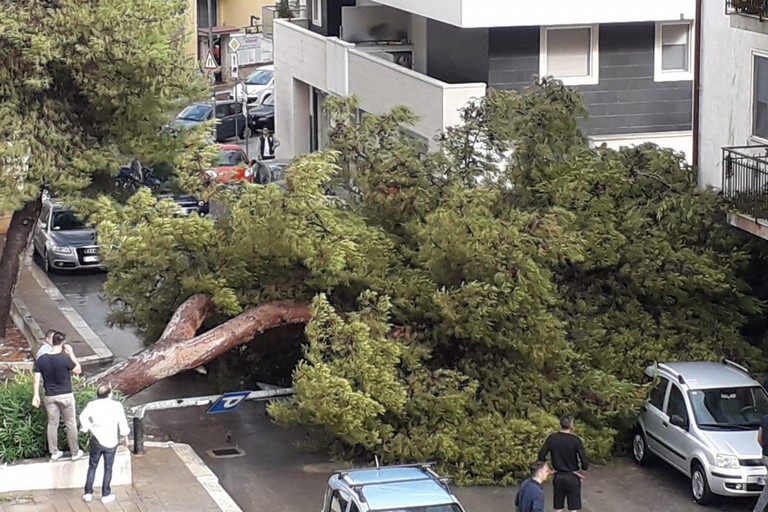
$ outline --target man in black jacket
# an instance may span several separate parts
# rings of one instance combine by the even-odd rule
[[[581,481],[584,477],[584,472],[589,468],[589,461],[586,455],[582,440],[572,433],[573,425],[573,418],[566,416],[560,419],[561,431],[549,436],[539,453],[539,460],[544,462],[551,453],[552,466],[556,472],[553,480],[554,496],[554,507],[557,512],[562,512],[565,508],[566,497],[569,511],[575,512],[582,508],[581,495]]]

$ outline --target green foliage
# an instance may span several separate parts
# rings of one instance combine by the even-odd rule
[[[764,354],[742,338],[741,328],[764,316],[764,305],[748,286],[762,281],[745,278],[756,261],[724,221],[727,206],[717,194],[697,189],[694,172],[678,154],[650,145],[622,149],[590,148],[578,125],[586,112],[580,95],[557,82],[544,80],[519,93],[496,91],[465,107],[462,126],[450,128],[436,141],[442,150],[422,156],[401,131],[416,120],[404,107],[357,121],[357,100],[333,98],[327,102],[332,126],[330,151],[302,157],[288,171],[288,188],[248,186],[237,196],[214,191],[230,212],[226,219],[176,218],[141,194],[124,207],[102,207],[101,236],[108,246],[107,263],[114,269],[105,287],[123,319],[155,334],[183,300],[199,290],[213,294],[223,319],[253,304],[275,299],[313,300],[315,317],[308,327],[305,356],[294,372],[295,400],[269,408],[278,421],[319,425],[349,457],[370,457],[374,452],[388,462],[437,460],[464,482],[509,482],[520,476],[561,414],[572,414],[594,460],[608,459],[620,434],[630,426],[647,390],[639,385],[644,367],[654,361],[735,358],[759,372],[768,368]],[[354,183],[357,189],[344,200],[323,194],[327,183]]]
[[[46,457],[48,453],[46,437],[47,417],[43,406],[37,409],[32,407],[33,376],[31,372],[15,372],[11,378],[4,382],[0,382],[0,441],[0,463],[11,463],[27,459]],[[88,402],[96,398],[96,385],[87,385],[85,379],[75,377],[73,381],[73,389],[76,399],[78,415]],[[66,430],[62,424],[59,430],[59,447],[66,447]],[[88,434],[80,433],[80,447],[87,446]]]
[[[0,211],[13,211],[39,196],[43,187],[57,197],[75,199],[97,181],[133,159],[171,162],[181,167],[191,164],[183,138],[175,138],[162,130],[170,115],[190,100],[204,97],[206,84],[194,71],[194,64],[184,51],[187,3],[179,0],[160,2],[149,0],[99,0],[91,2],[65,0],[54,3],[40,0],[1,0],[0,5],[0,42],[6,50],[0,56],[0,141]]]

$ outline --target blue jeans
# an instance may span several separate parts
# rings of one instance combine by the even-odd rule
[[[93,486],[96,470],[100,459],[103,455],[104,461],[104,470],[102,488],[102,497],[111,494],[111,488],[112,470],[117,448],[118,447],[108,448],[101,446],[96,439],[92,437],[90,441],[89,454],[89,464],[84,492],[87,494],[93,494]]]

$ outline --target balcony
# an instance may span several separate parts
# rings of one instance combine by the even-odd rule
[[[756,17],[761,21],[768,17],[768,0],[725,0],[725,6],[726,14],[729,15],[738,14]]]
[[[295,91],[295,80],[322,92],[341,96],[356,95],[361,110],[374,114],[382,113],[399,105],[405,105],[419,117],[412,133],[430,142],[438,132],[461,121],[459,111],[471,99],[485,96],[486,83],[469,83],[449,84],[377,55],[402,50],[400,46],[370,46],[366,44],[355,44],[332,37],[324,37],[294,24],[275,20],[275,57],[277,73],[278,90]],[[295,93],[277,95],[277,121],[282,131],[301,130],[308,124],[296,110],[303,110],[298,106],[304,99],[304,93]],[[301,152],[307,150],[302,143],[295,142],[294,152]]]
[[[728,216],[731,224],[768,240],[768,145],[753,145],[751,146],[736,146],[723,148],[723,195],[733,206],[733,213]]]

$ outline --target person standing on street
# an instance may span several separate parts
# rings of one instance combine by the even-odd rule
[[[764,415],[761,420],[761,424],[758,430],[757,437],[757,441],[762,450],[762,464],[768,468],[768,443],[766,442],[765,435],[768,430],[768,415]],[[763,512],[768,504],[768,485],[765,485],[752,512]]]
[[[112,388],[108,385],[100,385],[97,390],[97,399],[89,402],[80,415],[81,430],[91,434],[89,446],[89,464],[83,497],[83,501],[90,503],[93,499],[93,486],[97,467],[100,459],[104,458],[104,466],[101,502],[106,503],[114,501],[115,497],[111,492],[112,469],[119,441],[119,436],[122,436],[127,444],[127,437],[129,433],[129,428],[123,405],[119,402],[112,399]]]
[[[72,460],[77,460],[83,456],[83,451],[79,448],[76,418],[76,403],[72,388],[71,374],[81,374],[81,367],[70,345],[65,344],[65,336],[59,332],[55,332],[52,336],[52,347],[49,353],[41,355],[34,363],[33,397],[32,402],[33,407],[37,408],[42,404],[39,392],[41,379],[45,390],[43,401],[48,419],[47,432],[47,440],[51,460],[56,461],[64,455],[58,448],[58,430],[61,416],[63,417],[66,428],[67,438]]]
[[[545,461],[548,455],[551,454],[552,466],[556,472],[553,480],[554,496],[554,507],[556,512],[562,512],[565,508],[566,497],[569,511],[575,512],[582,508],[581,491],[581,481],[585,476],[583,472],[588,470],[589,463],[582,440],[572,433],[573,425],[573,418],[565,415],[560,421],[561,431],[550,435],[547,439],[539,453],[539,461]]]
[[[275,150],[280,144],[279,140],[273,135],[271,135],[267,127],[263,127],[260,135],[258,141],[260,160],[273,160],[275,157]]]
[[[547,462],[539,461],[531,465],[531,477],[522,482],[515,498],[515,502],[516,512],[544,512],[545,508],[545,497],[543,488],[543,484],[553,471]]]
[[[51,329],[49,329],[46,333],[42,344],[35,355],[35,359],[39,358],[40,356],[51,352],[52,348],[52,343],[53,337],[58,331]]]

